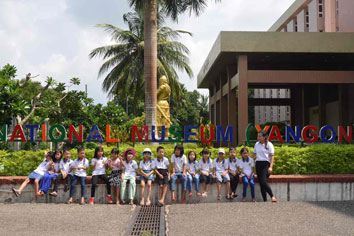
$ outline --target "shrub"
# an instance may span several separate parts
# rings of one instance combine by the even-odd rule
[[[304,147],[298,147],[285,145],[279,146],[275,146],[275,161],[273,169],[273,174],[350,174],[354,174],[354,145],[317,144]],[[29,151],[9,152],[0,150],[0,176],[25,176],[32,172],[40,163],[44,158],[43,151]],[[157,146],[139,144],[134,147],[137,153],[136,160],[139,163],[142,158],[141,152],[147,147],[151,148],[154,154],[154,158],[156,158],[156,150]],[[185,154],[192,150],[196,152],[198,161],[201,157],[199,154],[202,149],[195,144],[185,144]],[[174,144],[165,144],[165,156],[170,158],[174,149]],[[94,153],[94,149],[86,149],[86,158],[91,162]],[[216,159],[218,147],[210,150],[212,159]],[[114,147],[104,147],[105,157],[110,157],[110,150]],[[120,148],[121,154],[127,148],[132,146],[124,143]],[[71,151],[72,159],[77,158],[77,152],[75,148]],[[239,153],[242,147],[237,147],[237,157],[242,157]],[[87,174],[91,175],[92,171],[90,166]],[[249,147],[250,155],[254,148]],[[224,149],[228,152],[228,148]]]

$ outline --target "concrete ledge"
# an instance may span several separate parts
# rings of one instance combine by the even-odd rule
[[[344,182],[342,183],[350,182],[354,182],[354,174],[332,174],[334,175],[326,174],[322,174],[318,175],[271,175],[267,183],[312,183],[310,182],[317,183],[327,183]],[[0,185],[9,184],[21,184],[26,178],[26,176],[0,176]],[[87,176],[86,184],[92,184],[92,176]],[[100,178],[98,184],[105,184]],[[140,180],[136,180],[136,184],[140,184]],[[240,183],[242,182],[242,178],[240,176]],[[255,182],[258,182],[256,175]],[[178,178],[177,183],[180,183]],[[155,180],[154,183],[158,183]],[[215,183],[215,178],[214,181]]]
[[[354,200],[354,175],[347,174],[347,175],[338,174],[334,175],[272,175],[268,182],[275,196],[281,201],[337,201]],[[25,176],[13,176],[11,177],[0,177],[0,202],[31,202],[34,197],[34,190],[31,184],[27,185],[19,199],[15,197],[11,190],[12,186],[18,188],[25,179]],[[187,199],[187,203],[210,202],[217,202],[217,188],[215,183],[210,186],[208,194],[208,198],[201,198],[196,196],[194,185],[193,188],[193,197]],[[41,197],[37,202],[48,203],[63,203],[67,201],[69,196],[69,192],[63,192],[64,185],[60,184],[58,190],[58,197],[52,197],[48,195]],[[103,181],[99,180],[98,186],[96,190],[96,203],[107,203],[106,197],[106,189]],[[157,202],[159,186],[153,183],[151,198],[152,202]],[[91,192],[91,175],[86,179],[86,191],[85,198],[89,200]],[[139,202],[141,198],[140,181],[137,181],[137,185],[135,197],[135,201]],[[240,196],[233,201],[240,201],[243,190],[243,186],[241,178],[236,192]],[[256,201],[263,201],[261,195],[259,184],[255,184]],[[76,185],[74,200],[78,201],[80,197],[80,186]],[[229,201],[225,199],[226,191],[224,184],[222,187],[222,201]],[[180,199],[181,191],[181,184],[177,184],[177,198]],[[247,189],[247,201],[251,200],[250,188]],[[171,203],[169,189],[166,199],[167,204]],[[202,193],[203,186],[201,184],[200,188]]]

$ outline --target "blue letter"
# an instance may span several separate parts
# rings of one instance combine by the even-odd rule
[[[220,138],[222,138],[222,142],[227,142],[228,140],[228,136],[230,136],[229,141],[230,142],[232,143],[233,141],[233,126],[227,126],[226,131],[224,136],[223,127],[221,126],[217,126],[217,142],[220,142]]]
[[[190,130],[195,129],[199,128],[197,127],[199,126],[185,126],[184,131],[184,142],[189,143],[196,143],[199,141],[195,140],[191,140],[187,139],[190,137],[188,136],[195,135],[197,134],[194,132],[190,132]]]
[[[30,130],[30,142],[34,142],[34,130],[35,128],[39,128],[41,126],[37,125],[25,125],[25,128],[29,128]]]
[[[286,142],[289,143],[290,143],[290,135],[292,136],[296,143],[299,143],[300,141],[300,137],[301,133],[300,126],[295,126],[295,133],[294,131],[290,126],[286,126]]]
[[[96,139],[100,142],[102,143],[103,142],[103,138],[100,133],[98,129],[98,126],[97,125],[93,125],[91,130],[89,136],[86,141],[89,142],[91,142],[91,139]]]
[[[151,127],[152,129],[152,141],[155,142],[163,142],[165,138],[165,126],[161,126],[161,136],[160,140],[157,140],[155,137],[155,128],[157,127],[153,126]]]
[[[327,126],[323,126],[320,130],[320,132],[321,140],[326,143],[333,143],[335,141],[336,133],[335,129],[333,127],[326,125]],[[331,130],[332,134],[330,138],[328,140],[326,137],[325,132],[327,129]]]

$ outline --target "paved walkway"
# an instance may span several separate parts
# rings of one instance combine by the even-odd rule
[[[243,203],[239,202],[231,203],[216,203],[204,204],[182,205],[173,205],[167,207],[168,215],[168,225],[169,235],[186,235],[191,236],[195,235],[212,236],[218,235],[222,236],[229,235],[270,235],[274,236],[299,235],[303,236],[308,235],[312,236],[317,235],[323,236],[330,235],[342,236],[343,235],[354,236],[354,201],[347,202],[325,202],[309,203],[299,202],[257,203]]]
[[[38,204],[22,203],[20,204],[0,204],[0,236],[21,235],[68,235],[72,236],[81,235],[106,235],[123,235],[132,215],[132,207],[128,205],[121,206],[97,204],[92,206],[87,204],[83,206],[76,204],[69,205],[63,204]]]
[[[183,205],[179,204],[166,206],[168,236],[182,235],[195,236],[250,235],[273,235],[277,236],[316,235],[333,235],[337,236],[346,235],[354,236],[354,200],[345,202],[324,202],[310,203],[298,202],[258,203],[243,203],[239,202],[223,203],[189,204]],[[83,206],[76,204],[69,205],[63,204],[0,204],[0,236],[17,235],[124,235],[127,225],[130,221],[134,208],[127,205],[121,206],[97,204],[92,206],[88,205]]]

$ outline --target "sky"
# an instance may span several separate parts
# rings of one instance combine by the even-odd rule
[[[90,60],[88,56],[91,51],[98,47],[115,43],[110,40],[110,36],[101,29],[94,26],[98,24],[108,23],[124,29],[128,29],[122,18],[123,14],[131,11],[126,0],[58,0],[54,1],[42,0],[0,0],[0,68],[8,63],[17,67],[17,79],[24,78],[29,71],[32,75],[40,75],[33,80],[44,82],[48,76],[59,82],[68,83],[72,77],[80,77],[81,84],[72,88],[78,90],[84,90],[87,83],[89,97],[93,98],[95,102],[104,104],[108,101],[107,94],[102,91],[101,86],[104,77],[98,78],[98,71],[103,62],[100,58]],[[185,36],[180,39],[190,50],[190,65],[194,73],[194,77],[190,78],[183,72],[179,72],[180,82],[184,83],[189,91],[197,89],[197,75],[220,31],[267,31],[271,26],[295,0],[224,0],[220,3],[209,0],[209,4],[202,15],[197,17],[186,14],[180,16],[178,22],[166,22],[169,27],[186,30],[192,32],[193,36]],[[199,90],[202,94],[207,94],[207,90]]]

